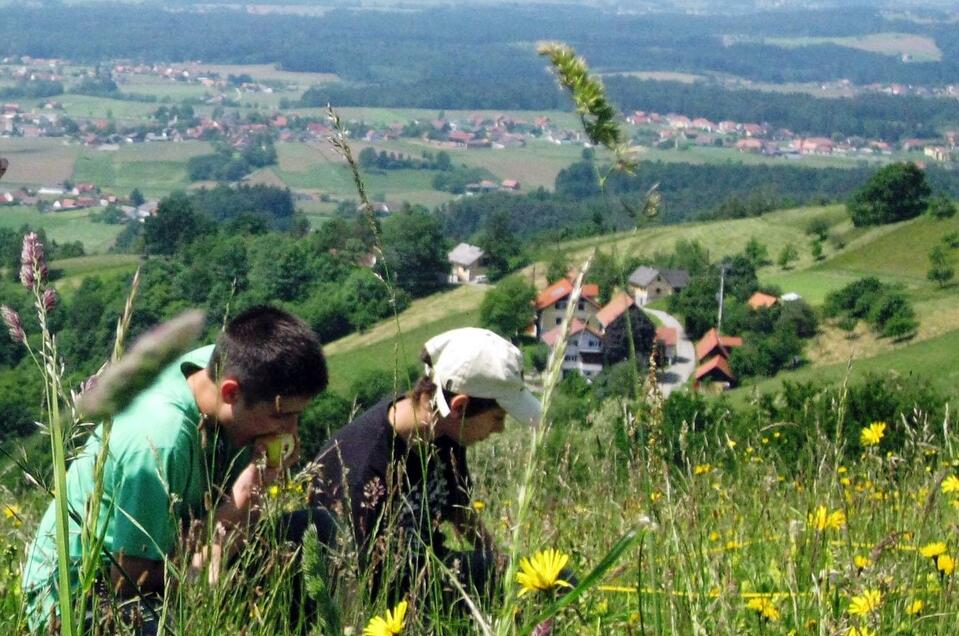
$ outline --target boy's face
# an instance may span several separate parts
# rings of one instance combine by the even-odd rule
[[[455,409],[448,417],[449,423],[445,431],[446,435],[464,447],[486,439],[495,433],[503,432],[506,413],[502,408],[497,406],[464,419]]]
[[[293,396],[278,396],[273,400],[266,400],[249,404],[241,395],[229,407],[232,422],[225,423],[224,429],[232,444],[236,446],[244,446],[252,443],[254,439],[261,436],[285,433],[296,435],[300,416],[313,397]]]

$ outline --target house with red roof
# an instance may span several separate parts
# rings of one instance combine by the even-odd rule
[[[769,309],[779,302],[779,298],[775,296],[763,293],[764,292],[757,291],[748,299],[747,303],[753,310],[757,310],[761,308]]]
[[[535,302],[536,320],[535,333],[540,336],[561,323],[566,313],[570,296],[573,290],[573,283],[567,278],[563,278],[538,293]],[[587,323],[591,320],[600,308],[598,300],[599,292],[598,284],[587,284],[582,287],[581,294],[574,312],[573,317]]]
[[[720,385],[726,387],[733,386],[736,382],[736,377],[732,371],[727,360],[723,357],[718,355],[711,358],[706,362],[697,367],[694,373],[694,387],[699,388],[703,382],[709,382],[715,385]]]
[[[569,373],[575,371],[587,379],[591,379],[601,372],[604,366],[603,345],[603,334],[583,321],[574,317],[568,333],[564,357],[561,368],[564,376]],[[563,325],[557,325],[542,335],[541,340],[549,346],[551,350],[555,347],[561,335]]]
[[[696,343],[696,357],[700,364],[694,372],[694,387],[699,388],[704,380],[725,388],[735,385],[737,379],[729,364],[729,357],[733,349],[744,345],[741,337],[722,335],[713,327]]]
[[[720,335],[716,329],[712,328],[697,342],[696,347],[697,360],[701,361],[710,358],[716,354],[728,359],[732,349],[742,346],[743,342],[742,337]]]

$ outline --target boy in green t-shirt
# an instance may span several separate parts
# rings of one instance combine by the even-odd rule
[[[284,433],[296,436],[299,416],[313,397],[327,386],[326,365],[318,337],[304,321],[276,308],[262,306],[247,310],[230,322],[214,344],[186,354],[169,367],[123,411],[113,418],[103,476],[100,525],[105,547],[121,567],[104,558],[103,581],[122,598],[164,593],[165,564],[183,540],[187,521],[206,518],[205,501],[212,502],[212,516],[217,526],[240,538],[257,517],[261,493],[298,459],[298,447],[277,467],[264,467],[264,437]],[[24,566],[23,585],[31,628],[38,631],[56,617],[56,569],[55,514],[52,502],[41,522]],[[94,487],[94,466],[102,444],[102,425],[94,431],[66,473],[68,506],[82,515]],[[191,568],[199,572],[214,568],[241,541],[229,541],[192,556]],[[76,585],[77,568],[82,554],[79,523],[70,520],[71,583]]]

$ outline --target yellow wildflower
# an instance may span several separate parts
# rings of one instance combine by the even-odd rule
[[[868,557],[860,555],[856,555],[854,558],[854,564],[857,569],[861,571],[867,568],[871,565],[871,561]]]
[[[924,602],[921,600],[915,600],[909,604],[906,609],[906,613],[909,615],[916,615],[921,613],[924,607]]]
[[[955,561],[949,554],[943,554],[937,557],[936,563],[937,569],[944,575],[949,576],[953,574],[955,567]]]
[[[949,475],[942,483],[941,488],[943,493],[949,494],[955,492],[959,492],[959,477],[953,475]]]
[[[711,465],[707,463],[707,464],[696,465],[694,468],[694,474],[697,475],[706,474],[710,473],[712,469]]]
[[[819,506],[816,510],[808,515],[808,523],[815,529],[821,532],[830,529],[840,529],[846,524],[846,517],[844,512],[840,510],[829,512],[825,506]]]
[[[11,520],[13,525],[17,527],[21,525],[20,508],[14,504],[3,504],[3,514],[6,519]]]
[[[709,535],[709,539],[714,542],[719,540],[720,536],[718,532],[714,531],[711,531]]]
[[[852,627],[846,632],[846,636],[877,636],[876,632],[872,630],[865,626],[858,627]]]
[[[879,590],[866,590],[861,596],[855,596],[850,600],[849,613],[853,615],[867,615],[877,610],[881,604],[882,598]]]
[[[654,491],[649,495],[651,502],[655,503],[659,501],[663,497],[662,493],[661,493],[657,491]]]
[[[883,422],[872,422],[869,426],[862,429],[860,436],[860,441],[863,446],[875,446],[879,444],[883,438],[887,424]]]
[[[472,507],[477,513],[485,509],[486,505],[482,500],[476,500],[472,502]]]
[[[394,636],[400,634],[405,626],[405,617],[408,605],[407,601],[402,601],[392,611],[387,610],[384,617],[376,616],[371,619],[364,630],[364,636]]]
[[[934,559],[941,555],[946,553],[947,549],[945,542],[932,542],[920,548],[920,553],[923,557],[932,558]]]
[[[553,548],[535,553],[532,558],[523,558],[520,563],[521,572],[517,573],[516,580],[523,588],[520,592],[520,597],[530,592],[552,590],[558,587],[572,587],[568,582],[559,578],[561,572],[568,561],[569,556]]]
[[[780,613],[770,598],[764,596],[750,599],[747,604],[747,608],[755,611],[763,618],[770,621],[778,621],[780,618]]]
[[[736,441],[731,439],[727,439],[727,447],[731,449],[735,449],[737,442]]]

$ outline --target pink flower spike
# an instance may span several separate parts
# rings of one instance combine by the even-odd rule
[[[37,282],[36,277],[39,273],[39,282],[43,282],[47,275],[47,266],[44,253],[43,244],[40,242],[36,233],[31,232],[24,236],[21,254],[21,262],[20,279],[23,285],[28,289],[32,290]]]
[[[6,305],[0,305],[0,313],[4,322],[8,328],[9,334],[13,341],[22,344],[26,343],[26,336],[22,326],[22,322],[18,313],[13,309]]]
[[[58,300],[57,292],[52,288],[46,288],[42,296],[42,303],[45,311],[50,312],[55,308]]]

